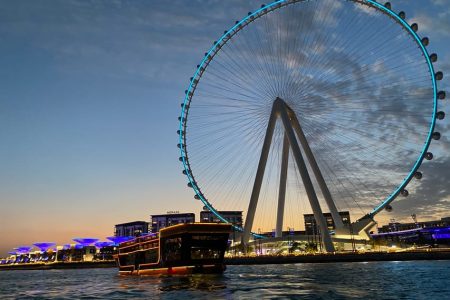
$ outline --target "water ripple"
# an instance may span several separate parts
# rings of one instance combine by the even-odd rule
[[[116,269],[97,269],[30,271],[0,271],[0,299],[183,299],[345,299],[447,299],[450,294],[450,285],[447,281],[450,276],[450,261],[434,261],[432,262],[388,262],[309,264],[245,266],[229,266],[226,272],[222,275],[158,276],[145,276],[139,277],[119,276]]]

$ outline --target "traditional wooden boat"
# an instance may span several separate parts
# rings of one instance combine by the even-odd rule
[[[189,224],[181,224],[168,227],[161,229],[159,233],[141,236],[129,241],[120,244],[116,258],[120,275],[143,275],[166,274],[214,273],[221,273],[225,270],[224,259],[224,254],[226,249],[231,228],[231,224],[199,223],[193,223]]]

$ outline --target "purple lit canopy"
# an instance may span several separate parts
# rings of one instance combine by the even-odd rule
[[[34,243],[33,245],[40,249],[41,252],[45,252],[46,251],[50,248],[56,245],[56,243],[52,242],[41,242],[39,243]]]
[[[106,247],[114,246],[114,243],[111,241],[100,241],[102,242],[97,242],[94,244],[97,248],[101,248]]]
[[[30,252],[30,250],[34,247],[30,246],[20,246],[16,248],[13,249],[16,250],[18,254],[25,254]]]
[[[432,235],[433,239],[450,239],[450,233],[437,233]]]
[[[73,241],[84,246],[88,246],[93,244],[99,240],[100,239],[94,238],[74,238]]]
[[[442,228],[436,228],[431,230],[432,234],[432,238],[435,239],[450,239],[450,227],[446,227]]]

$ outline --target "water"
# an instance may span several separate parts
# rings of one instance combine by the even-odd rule
[[[273,265],[247,266],[229,266],[226,272],[222,275],[161,276],[155,277],[132,277],[118,276],[116,268],[104,269],[56,270],[34,271],[8,271],[0,272],[0,299],[113,299],[136,298],[153,299],[157,298],[170,299],[319,299],[450,299],[450,261],[417,261],[413,262],[383,262]]]

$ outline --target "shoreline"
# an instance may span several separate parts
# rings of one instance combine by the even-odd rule
[[[20,264],[10,265],[0,265],[0,271],[17,270],[40,270],[63,269],[77,269],[100,268],[109,268],[116,267],[116,261],[99,261],[97,262],[65,262],[43,263]]]
[[[315,263],[329,263],[352,262],[366,262],[389,261],[407,261],[430,260],[450,260],[450,249],[443,251],[427,251],[393,252],[388,253],[386,252],[346,253],[324,254],[291,255],[285,256],[261,256],[245,257],[247,256],[226,258],[224,260],[226,265],[250,265],[273,264]],[[17,270],[40,270],[63,269],[77,269],[100,268],[113,268],[117,267],[115,261],[101,261],[97,262],[58,262],[52,263],[30,264],[0,265],[0,271]]]
[[[225,258],[225,265],[247,265],[270,264],[310,263],[328,263],[351,262],[366,262],[389,261],[406,261],[429,260],[450,260],[450,251],[427,251],[393,252],[385,252],[347,253],[325,254],[292,255],[288,256],[265,256],[243,257],[239,257]]]

